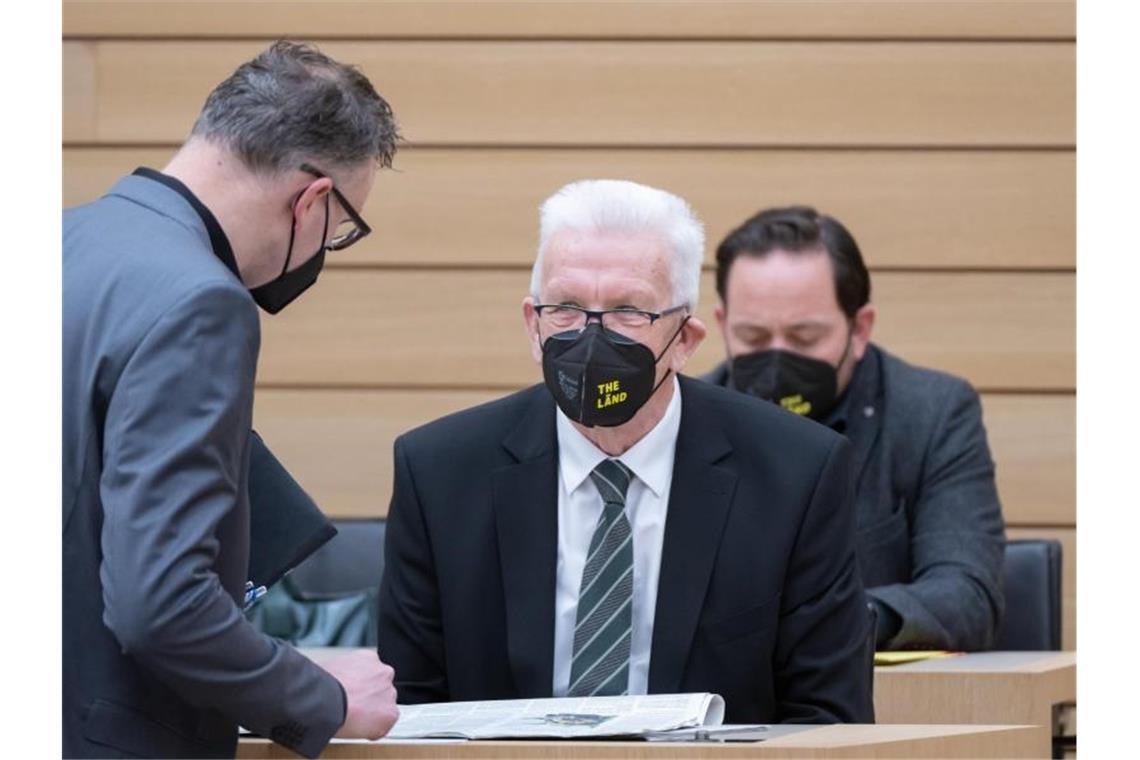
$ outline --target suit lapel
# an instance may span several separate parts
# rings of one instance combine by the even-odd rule
[[[519,461],[493,472],[493,501],[506,606],[508,655],[519,697],[548,697],[552,695],[557,547],[557,463],[553,405],[541,386],[523,420],[504,442],[504,447]]]
[[[682,417],[677,443],[663,545],[654,622],[648,686],[651,693],[675,692],[680,689],[686,663],[721,541],[737,478],[734,472],[714,464],[732,450],[722,430],[711,424],[702,388],[686,378],[681,378],[682,398]]]
[[[850,390],[851,395],[848,403],[846,436],[852,444],[851,489],[855,490],[879,433],[884,412],[881,395],[880,370],[881,356],[873,346],[869,346],[851,383]]]

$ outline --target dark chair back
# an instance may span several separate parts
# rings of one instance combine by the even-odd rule
[[[1057,540],[1034,539],[1007,541],[1003,570],[1003,583],[1005,602],[1005,616],[995,644],[995,650],[1025,651],[1036,650],[1059,650],[1061,646],[1061,586],[1062,546]]]
[[[377,610],[378,588],[384,565],[383,558],[385,522],[379,519],[334,520],[337,535],[272,587],[246,614],[251,623],[264,633],[304,647],[374,647],[377,642]]]
[[[378,588],[384,567],[384,544],[386,521],[381,518],[332,520],[338,534],[292,571],[289,577],[298,590],[312,596],[335,595]]]

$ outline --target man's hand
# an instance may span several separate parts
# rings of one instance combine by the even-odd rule
[[[345,720],[336,736],[342,738],[355,738],[378,739],[387,734],[397,720],[399,713],[396,703],[397,694],[393,682],[394,670],[381,662],[375,650],[357,650],[319,663],[340,682],[345,690],[347,705]]]

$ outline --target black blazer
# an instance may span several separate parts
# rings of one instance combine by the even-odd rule
[[[682,412],[664,540],[648,683],[650,693],[712,691],[725,697],[728,722],[873,722],[870,668],[866,646],[869,624],[854,549],[854,515],[848,492],[848,444],[838,435],[749,397],[681,377]],[[388,519],[385,571],[380,590],[379,653],[395,670],[401,703],[550,696],[552,692],[557,540],[557,447],[554,404],[544,386],[536,386],[504,398],[439,420],[401,436],[395,443],[395,483]]]
[[[858,365],[846,394],[847,422],[844,434],[853,443],[852,474],[857,523],[857,555],[868,596],[895,611],[901,624],[882,648],[980,650],[992,647],[1005,609],[1000,579],[1005,545],[1003,518],[978,394],[965,380],[940,372],[911,365],[872,344]],[[723,365],[705,378],[722,386],[727,383],[727,365]]]

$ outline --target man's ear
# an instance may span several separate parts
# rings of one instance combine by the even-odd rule
[[[320,177],[310,182],[302,189],[293,206],[293,213],[298,224],[304,222],[309,215],[316,211],[324,212],[325,198],[331,190],[333,184],[331,179],[327,177]]]
[[[714,315],[718,328],[722,335],[727,335],[726,326],[726,306],[724,300],[719,298],[716,305],[714,308]]]
[[[532,356],[536,363],[542,364],[542,351],[541,338],[539,330],[538,313],[534,308],[535,299],[529,295],[523,299],[522,306],[524,326],[530,345]]]
[[[695,317],[690,317],[685,323],[674,343],[670,357],[670,366],[675,374],[679,374],[700,345],[707,333],[707,328],[701,320]]]
[[[871,339],[876,313],[874,305],[868,302],[856,312],[853,323],[851,352],[855,362],[861,360]]]

